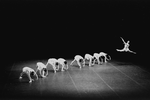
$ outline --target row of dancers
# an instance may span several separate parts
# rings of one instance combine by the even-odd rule
[[[30,83],[35,80],[31,78],[31,74],[35,76],[36,76],[36,77],[38,81],[38,77],[37,72],[39,72],[39,75],[43,78],[47,76],[48,75],[48,71],[47,66],[50,64],[52,67],[54,71],[55,74],[58,69],[59,71],[60,64],[61,66],[61,71],[67,70],[68,68],[68,64],[66,60],[62,58],[57,59],[53,58],[49,58],[51,59],[48,59],[47,63],[45,64],[41,62],[37,62],[36,65],[36,70],[33,69],[29,67],[23,67],[22,71],[20,75],[19,79],[22,79],[23,74],[26,74],[27,75],[29,79],[29,83]]]
[[[37,62],[36,65],[36,70],[33,69],[29,67],[23,67],[22,71],[20,75],[19,79],[22,79],[23,74],[26,74],[27,75],[29,79],[29,83],[31,83],[35,80],[32,78],[31,79],[31,74],[35,76],[36,76],[37,81],[38,79],[37,71],[38,73],[39,71],[39,75],[43,78],[48,76],[48,71],[47,66],[50,64],[52,67],[54,71],[55,74],[60,68],[61,65],[61,71],[63,71],[68,70],[69,66],[68,68],[68,63],[65,59],[61,58],[57,59],[53,58],[49,58],[51,59],[48,59],[47,63],[45,64],[41,62]],[[99,53],[94,53],[93,56],[89,54],[85,54],[84,59],[82,56],[78,55],[75,56],[73,61],[69,64],[72,65],[74,65],[72,64],[76,61],[79,67],[80,68],[85,67],[85,66],[88,61],[88,66],[91,67],[91,66],[96,64],[96,62],[99,64],[101,64],[105,63],[109,60],[111,60],[111,58],[107,53],[101,52]]]
[[[96,64],[96,60],[98,64],[102,64],[108,62],[106,61],[111,60],[111,58],[107,53],[101,52],[99,53],[94,53],[93,56],[89,54],[85,54],[84,59],[82,56],[78,55],[75,56],[74,59],[70,64],[71,65],[76,61],[80,69],[81,68],[82,68],[81,62],[82,63],[84,68],[85,65],[87,60],[88,62],[88,66],[90,66],[90,67],[95,64]]]

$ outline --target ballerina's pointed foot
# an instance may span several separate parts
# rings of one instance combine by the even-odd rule
[[[34,82],[34,79],[32,79],[28,82],[31,83],[32,83],[33,80]]]
[[[42,78],[43,78],[47,77],[43,75]]]

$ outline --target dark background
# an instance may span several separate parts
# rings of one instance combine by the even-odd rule
[[[79,54],[79,55],[83,56],[87,53],[92,54],[96,52],[98,53],[102,51],[108,53],[112,58],[112,60],[134,63],[139,65],[144,69],[149,70],[149,40],[150,6],[150,2],[145,0],[3,0],[5,1],[0,0],[0,16],[1,50],[1,64],[4,64],[0,66],[1,68],[1,83],[6,83],[10,77],[8,77],[11,70],[13,64],[22,61],[30,60],[47,59],[52,57],[57,58],[61,57],[67,59],[73,59],[75,55]],[[123,37],[125,41],[130,40],[130,49],[136,52],[138,54],[116,52],[115,48],[116,49],[122,49],[124,45],[120,38]],[[2,93],[7,96],[6,92]]]
[[[68,59],[73,59],[75,55],[79,54],[83,56],[87,53],[92,54],[96,52],[98,53],[102,51],[108,53],[113,59],[120,60],[131,61],[135,62],[139,64],[146,64],[150,60],[146,58],[149,56],[149,32],[150,6],[150,2],[145,0],[5,0],[0,2],[1,20],[1,31],[0,29],[1,36],[1,41],[2,45],[1,47],[3,58],[5,62],[5,65],[11,65],[15,62],[26,60],[43,59],[47,59],[52,57],[57,58],[62,57]],[[129,53],[119,53],[114,49],[122,49],[124,45],[120,38],[123,37],[125,41],[130,40],[130,49],[138,53],[136,55]]]

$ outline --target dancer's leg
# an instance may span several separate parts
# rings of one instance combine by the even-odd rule
[[[90,59],[89,62],[89,67],[91,67],[92,63],[92,59]]]
[[[81,65],[79,61],[77,61],[78,66],[81,68]]]
[[[22,74],[23,76],[24,72],[21,72],[19,79],[22,79]]]
[[[75,60],[75,59],[70,63],[71,66],[72,64]]]

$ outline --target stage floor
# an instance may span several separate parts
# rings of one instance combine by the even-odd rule
[[[123,64],[119,62],[117,62],[111,61],[105,64],[101,65],[95,65],[92,67],[85,66],[85,67],[81,69],[80,70],[75,61],[72,66],[69,65],[69,69],[68,70],[63,72],[59,71],[56,73],[54,73],[50,65],[49,67],[48,65],[49,73],[48,77],[44,78],[39,78],[39,80],[35,80],[32,84],[28,83],[28,80],[24,79],[23,80],[19,80],[19,76],[23,67],[28,66],[34,69],[37,61],[29,61],[27,62],[14,63],[12,67],[10,75],[9,83],[5,85],[5,89],[7,94],[7,99],[40,99],[72,99],[92,99],[109,100],[107,99],[114,100],[118,99],[120,100],[124,99],[125,100],[146,100],[150,99],[150,73],[140,67],[135,65]],[[46,59],[41,62],[46,63]],[[68,60],[70,64],[71,60]]]

